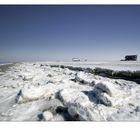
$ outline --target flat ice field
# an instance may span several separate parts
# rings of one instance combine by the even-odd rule
[[[140,121],[140,62],[138,61],[136,62],[69,62],[46,62],[24,63],[9,64],[0,66],[0,121]]]
[[[90,62],[79,62],[81,61],[77,62],[63,62],[59,61],[61,62],[48,62],[48,64],[62,65],[71,66],[79,67],[90,68],[95,68],[97,67],[110,69],[117,70],[128,70],[133,71],[140,70],[140,61],[104,61],[100,62],[102,61]]]

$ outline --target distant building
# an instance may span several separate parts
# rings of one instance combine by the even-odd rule
[[[125,59],[121,60],[122,61],[137,61],[137,55],[127,55],[126,54]]]
[[[80,59],[78,58],[72,58],[72,61],[80,61]]]

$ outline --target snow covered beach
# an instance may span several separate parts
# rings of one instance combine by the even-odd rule
[[[124,62],[108,63],[104,62],[102,63],[78,62],[74,63],[70,62],[37,62],[35,63],[20,63],[4,65],[0,66],[0,120],[3,121],[72,121],[136,121],[140,121],[140,89],[139,78],[140,62]],[[130,79],[126,79],[127,76]]]

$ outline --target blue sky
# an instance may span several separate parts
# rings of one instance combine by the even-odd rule
[[[2,6],[1,4],[0,9],[0,62],[23,61],[34,61],[57,60],[71,60],[72,57],[78,57],[82,59],[95,60],[119,60],[123,57],[128,54],[137,54],[140,56],[140,5],[129,5],[131,6],[120,5],[64,5],[24,6]]]

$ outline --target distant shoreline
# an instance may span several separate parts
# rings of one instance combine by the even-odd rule
[[[9,63],[5,62],[7,63],[0,63],[0,66],[5,65],[13,64],[14,63]]]
[[[12,63],[7,63],[3,64],[0,64],[0,72],[7,72],[5,71],[9,70],[10,66],[11,67],[15,65]]]

